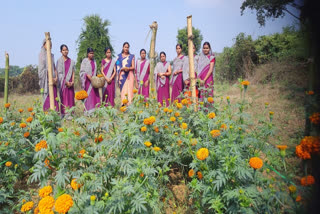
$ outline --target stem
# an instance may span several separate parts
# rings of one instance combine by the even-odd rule
[[[6,63],[5,68],[5,80],[4,95],[4,103],[8,103],[8,88],[9,72],[9,57],[8,53],[5,53],[5,59],[6,57],[5,65]],[[6,110],[7,112],[7,109]]]

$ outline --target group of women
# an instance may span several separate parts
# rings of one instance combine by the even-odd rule
[[[147,101],[149,94],[149,88],[150,62],[146,58],[146,49],[140,49],[140,57],[136,62],[134,55],[129,52],[130,46],[128,42],[124,42],[122,51],[115,60],[112,57],[112,53],[110,48],[105,48],[105,58],[101,61],[100,72],[106,80],[103,89],[103,102],[107,105],[115,106],[115,88],[117,84],[120,89],[122,105],[130,105],[132,101],[135,87],[139,94],[143,95]],[[154,78],[157,95],[157,100],[162,104],[164,101],[168,107],[170,101],[179,100],[184,89],[188,89],[190,85],[189,70],[189,61],[187,56],[182,55],[182,45],[177,43],[176,48],[177,56],[173,61],[172,67],[166,60],[166,52],[160,52],[160,62],[157,63],[154,72]],[[51,54],[52,60],[52,71],[54,88],[55,106],[57,111],[60,111],[62,116],[65,116],[65,109],[75,106],[74,95],[74,86],[75,62],[68,57],[68,47],[65,45],[60,45],[61,55],[55,66],[53,53]],[[87,57],[82,61],[80,69],[80,75],[81,85],[88,95],[84,102],[87,113],[91,113],[96,107],[100,106],[100,101],[99,90],[91,85],[92,77],[97,75],[99,68],[94,58],[94,50],[91,48],[87,48]],[[213,96],[213,89],[215,56],[212,53],[210,43],[206,41],[202,47],[202,52],[198,55],[194,55],[194,64],[195,74],[200,86],[209,89],[208,96]],[[48,83],[48,69],[46,45],[46,41],[44,39],[39,57],[39,65],[38,70],[40,87],[43,89],[43,109],[46,110],[50,107]],[[61,107],[57,101],[58,91],[60,96]],[[200,91],[199,98],[203,97],[204,93]],[[171,87],[171,97],[170,94],[170,85]],[[196,49],[193,48],[194,54]]]

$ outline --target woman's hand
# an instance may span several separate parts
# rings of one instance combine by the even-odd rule
[[[148,87],[149,83],[149,80],[148,80],[144,82],[144,87]]]
[[[87,73],[87,78],[91,81],[92,76],[88,74]]]

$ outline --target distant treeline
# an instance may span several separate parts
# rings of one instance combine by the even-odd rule
[[[9,76],[15,76],[20,75],[23,71],[24,68],[22,68],[18,66],[10,66],[9,69]],[[0,77],[3,77],[5,73],[5,68],[0,68]]]

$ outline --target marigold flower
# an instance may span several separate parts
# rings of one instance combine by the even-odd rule
[[[201,148],[197,151],[196,155],[199,160],[205,160],[209,155],[209,150],[206,148]]]
[[[302,145],[298,145],[297,147],[296,145],[296,155],[300,158],[304,160],[309,159],[311,159],[311,156],[309,152],[303,150]]]
[[[159,132],[159,128],[156,126],[155,125],[154,130],[157,134]]]
[[[225,98],[228,100],[231,98],[228,96]]]
[[[182,123],[181,126],[182,129],[187,129],[188,127],[187,123]]]
[[[97,143],[98,142],[102,142],[103,141],[103,137],[104,136],[100,135],[96,138],[95,138],[94,142]]]
[[[227,125],[226,124],[222,124],[220,128],[221,129],[226,130],[227,129]]]
[[[73,190],[75,190],[79,189],[82,185],[77,183],[75,177],[73,180],[72,178],[71,184],[70,184]]]
[[[9,103],[8,103],[4,104],[5,109],[6,108],[8,108],[12,105]]]
[[[195,173],[193,169],[190,169],[188,172],[188,176],[191,177],[193,177]]]
[[[175,114],[175,117],[179,117],[180,115],[180,113],[179,112],[175,112],[174,116]]]
[[[86,151],[87,150],[83,149],[79,151],[79,155],[80,153],[79,157],[82,158],[83,158],[83,154],[84,155]]]
[[[28,117],[26,120],[26,122],[30,122],[28,123],[32,122],[33,118],[32,117]]]
[[[75,99],[79,100],[83,100],[89,97],[88,96],[88,95],[86,91],[84,90],[82,90],[75,93]]]
[[[36,143],[35,150],[36,152],[40,151],[42,149],[47,149],[47,142],[45,140],[41,140],[37,145]]]
[[[124,105],[128,103],[128,100],[127,99],[123,99],[122,102]]]
[[[159,147],[154,147],[153,150],[157,152],[161,150],[161,148]]]
[[[179,146],[182,144],[182,140],[178,140],[177,143]]]
[[[56,201],[54,205],[55,206],[55,210],[60,213],[67,213],[69,210],[73,205],[73,201],[71,196],[67,194],[62,194],[64,195],[59,196]]]
[[[100,77],[105,77],[101,74],[97,74],[97,77],[102,78]]]
[[[31,108],[30,106],[28,109],[28,112],[32,112],[33,110],[32,106]]]
[[[318,111],[317,113],[313,113],[309,118],[311,122],[312,123],[316,125],[320,124],[320,114]]]
[[[170,121],[173,122],[177,121],[176,120],[176,118],[174,117],[170,117]]]
[[[35,115],[35,112],[31,112],[30,115],[33,116]]]
[[[213,103],[214,101],[214,99],[212,97],[208,97],[207,100],[209,103]]]
[[[52,192],[52,187],[50,186],[46,186],[42,188],[39,190],[39,195],[42,199],[43,198],[50,195]]]
[[[286,150],[288,146],[286,145],[277,145],[276,147],[280,150]]]
[[[213,112],[212,112],[208,114],[208,118],[212,119],[216,117],[216,114]]]
[[[249,163],[252,168],[257,169],[261,168],[263,166],[263,162],[260,158],[256,157],[252,157],[251,159],[250,157]]]
[[[270,116],[274,115],[274,112],[270,111],[269,114]]]
[[[250,85],[250,82],[246,80],[244,81],[243,82],[242,80],[241,85],[246,86]]]
[[[26,123],[20,123],[20,127],[23,128],[25,128],[27,126]]]
[[[296,202],[300,202],[302,199],[301,195],[298,195],[296,198]]]
[[[21,113],[25,110],[22,109],[17,110],[20,112],[18,113]]]
[[[291,184],[288,188],[290,192],[290,193],[294,194],[296,191],[296,186],[292,185]]]
[[[49,211],[53,208],[55,202],[53,197],[51,196],[47,196],[45,197],[40,200],[38,205],[40,213],[45,213]]]
[[[58,128],[59,133],[60,132],[63,132],[63,128]]]
[[[133,93],[135,94],[139,91],[137,89],[133,89]]]
[[[192,146],[196,146],[197,144],[197,139],[193,138],[190,140]]]
[[[30,136],[30,132],[25,132],[24,135],[25,139],[26,138]]]
[[[182,99],[181,102],[182,105],[188,105],[189,103],[188,99]]]
[[[306,177],[301,178],[301,179],[300,181],[302,186],[306,186],[313,185],[315,182],[315,178],[311,175],[309,175]]]
[[[91,195],[90,197],[90,201],[95,201],[96,200],[96,196],[95,195]]]
[[[147,147],[149,147],[153,144],[151,142],[147,141],[145,143],[144,141],[144,145]]]
[[[39,212],[39,207],[36,207],[34,210],[34,214],[39,214],[40,210]]]
[[[11,167],[12,163],[11,161],[7,161],[5,164],[6,167]]]
[[[211,134],[213,138],[220,136],[220,134],[221,134],[219,130],[213,130],[209,133]]]
[[[46,158],[44,162],[45,166],[48,166],[46,167],[51,168],[49,164],[50,163],[49,159]]]
[[[313,95],[314,93],[314,91],[306,91],[306,94],[309,95]]]
[[[142,177],[144,177],[144,173],[141,172],[139,176]]]
[[[120,109],[121,112],[125,112],[126,110],[126,106],[122,106]]]
[[[15,122],[13,122],[12,121],[11,126],[14,126],[15,124]],[[1,125],[1,120],[0,123]]]
[[[74,133],[76,136],[80,136],[80,132],[79,131],[75,131]]]
[[[202,173],[199,171],[197,173],[198,180],[199,178],[201,180],[203,177]]]
[[[179,109],[180,109],[184,106],[180,103],[176,103],[176,107]]]
[[[146,132],[147,131],[147,127],[143,126],[143,128],[142,126],[140,130],[142,131],[140,132]]]
[[[165,113],[169,112],[169,109],[168,108],[164,108],[163,110]]]
[[[34,202],[32,201],[30,201],[22,205],[21,210],[21,212],[26,212],[32,209],[34,205]]]

